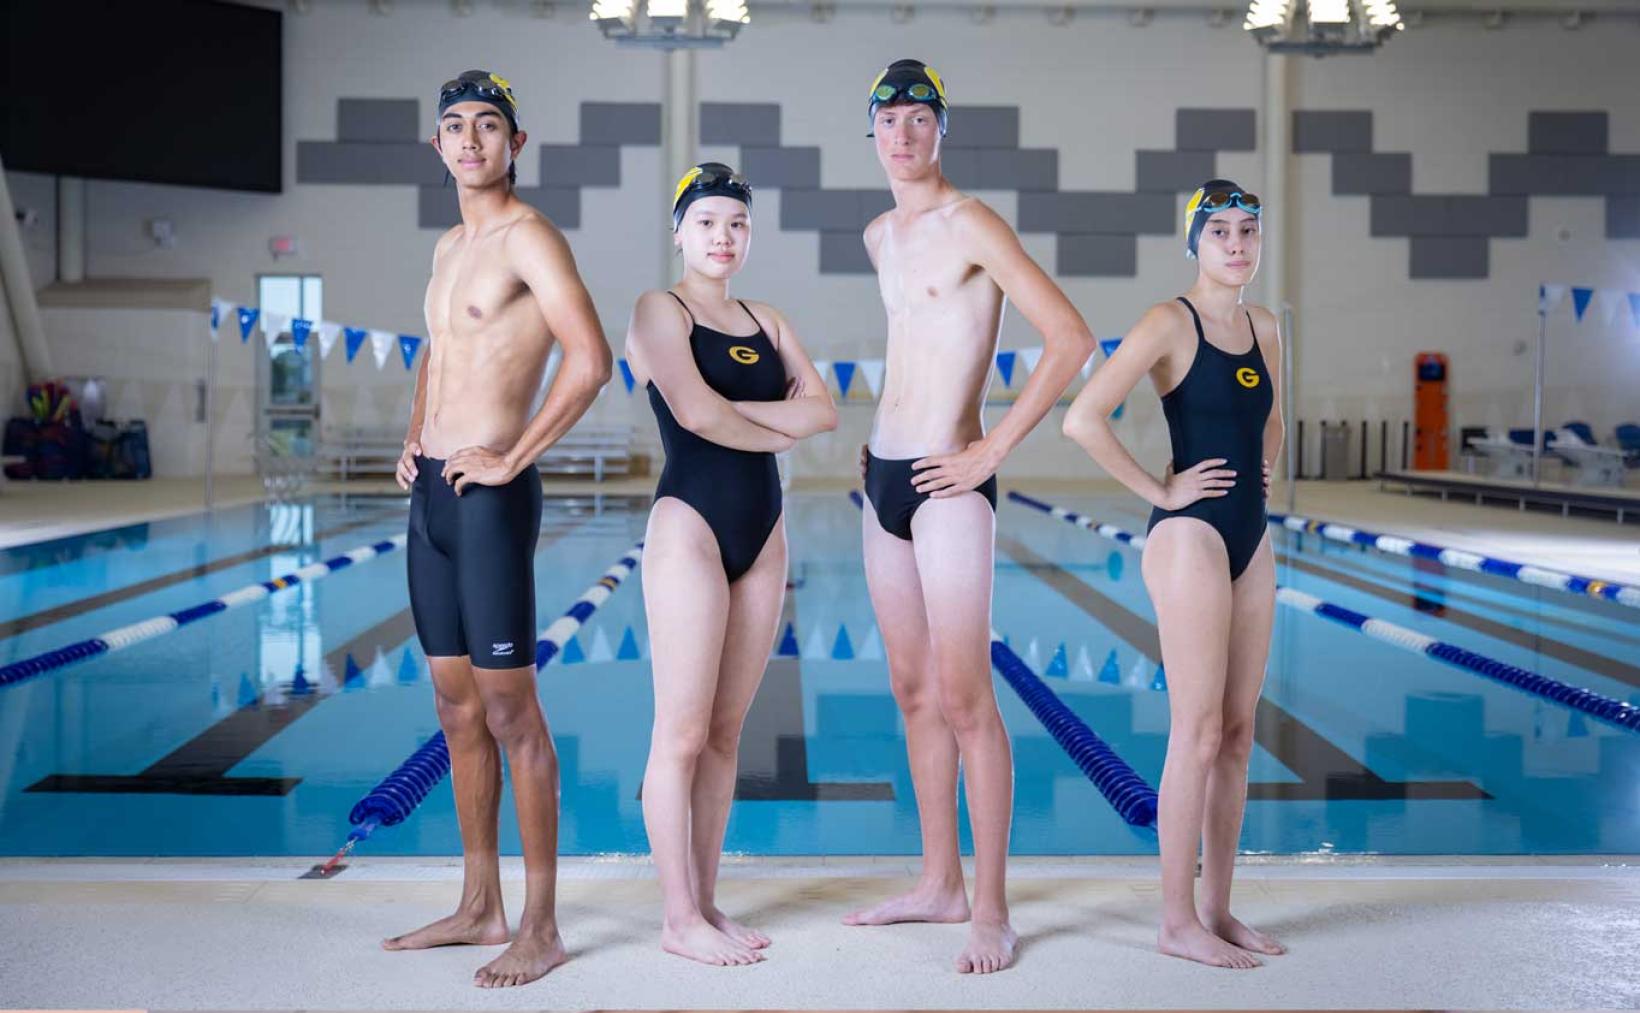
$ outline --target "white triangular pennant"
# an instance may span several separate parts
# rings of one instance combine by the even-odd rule
[[[271,340],[289,329],[292,318],[290,315],[276,313],[269,311],[265,311],[260,314],[260,321],[264,334]]]
[[[821,378],[823,385],[829,389],[832,384],[832,361],[816,359],[812,361]]]
[[[874,624],[855,657],[860,660],[881,660],[883,656],[883,649],[880,635],[877,628]]]
[[[210,333],[213,340],[218,340],[220,327],[222,323],[231,319],[236,319],[235,314],[237,305],[229,301],[213,297],[209,313]]]
[[[1098,352],[1090,354],[1081,367],[1080,372],[1084,381],[1089,378],[1094,367]]]
[[[378,370],[382,369],[385,365],[389,356],[393,351],[397,341],[396,335],[390,332],[379,330],[369,330],[369,336],[373,354]]]
[[[1039,644],[1037,638],[1033,637],[1029,642],[1024,659],[1028,667],[1034,672],[1038,671],[1041,667],[1041,657]]]
[[[858,361],[859,371],[864,378],[870,393],[874,398],[880,395],[885,366],[884,359],[872,359]]]
[[[1596,291],[1595,300],[1598,319],[1604,326],[1609,326],[1613,323],[1618,311],[1627,301],[1627,293],[1621,290],[1611,289],[1601,289]]]
[[[1546,314],[1552,312],[1564,301],[1570,287],[1562,284],[1557,285],[1545,284],[1540,287],[1540,297],[1539,304],[1540,312]]]
[[[1043,347],[1032,347],[1018,350],[1018,361],[1023,367],[1022,379],[1034,371],[1042,356],[1044,351]]]
[[[808,660],[829,660],[829,654],[825,641],[821,633],[821,624],[816,623],[811,629],[811,633],[802,650],[802,658]]]
[[[1074,665],[1069,676],[1072,681],[1094,681],[1096,677],[1091,661],[1091,657],[1085,644],[1079,648]]]
[[[317,327],[320,359],[326,357],[339,338],[342,327],[339,323],[321,320]]]

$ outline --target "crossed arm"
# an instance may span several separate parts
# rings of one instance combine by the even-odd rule
[[[768,329],[779,352],[788,380],[788,396],[782,401],[738,401],[732,403],[734,410],[748,420],[797,440],[836,428],[837,410],[826,383],[806,353],[789,322],[773,308],[759,304],[760,311],[775,322],[774,328]]]

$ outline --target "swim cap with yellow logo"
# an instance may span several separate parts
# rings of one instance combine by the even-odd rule
[[[723,163],[705,162],[691,168],[679,180],[674,191],[673,208],[674,232],[679,228],[688,206],[698,199],[711,196],[726,196],[743,202],[750,211],[752,203],[751,187],[745,177]]]
[[[948,124],[947,95],[941,76],[931,67],[916,59],[902,59],[896,61],[883,70],[872,83],[868,99],[868,122],[874,127],[875,115],[880,107],[901,102],[914,102],[931,106],[936,112],[942,137],[946,132]]]

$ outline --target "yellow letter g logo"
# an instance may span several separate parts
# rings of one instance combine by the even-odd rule
[[[1241,367],[1236,370],[1235,376],[1239,384],[1246,388],[1252,389],[1257,387],[1260,382],[1260,375],[1256,370],[1250,367]]]
[[[741,364],[752,364],[758,362],[760,357],[757,351],[747,346],[732,346],[728,349],[728,353],[733,360]]]

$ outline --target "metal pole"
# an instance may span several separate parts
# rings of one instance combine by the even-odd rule
[[[1293,358],[1295,343],[1293,328],[1293,313],[1291,304],[1284,301],[1281,305],[1282,323],[1283,353],[1281,357],[1283,404],[1282,409],[1284,422],[1294,419],[1296,398],[1293,385]],[[1296,513],[1297,446],[1295,440],[1287,439],[1285,443],[1287,494],[1287,513]],[[1302,439],[1302,424],[1298,423],[1298,438]]]
[[[219,335],[211,335],[208,353],[208,368],[205,411],[206,433],[205,478],[205,511],[210,514],[214,505],[214,411],[216,399],[215,395],[217,378],[216,370]]]
[[[1546,330],[1546,311],[1540,304],[1539,311],[1540,324],[1537,339],[1535,367],[1533,412],[1534,416],[1534,441],[1532,463],[1533,486],[1540,484],[1541,474],[1540,470],[1543,439],[1542,415],[1543,381],[1545,358]]]

